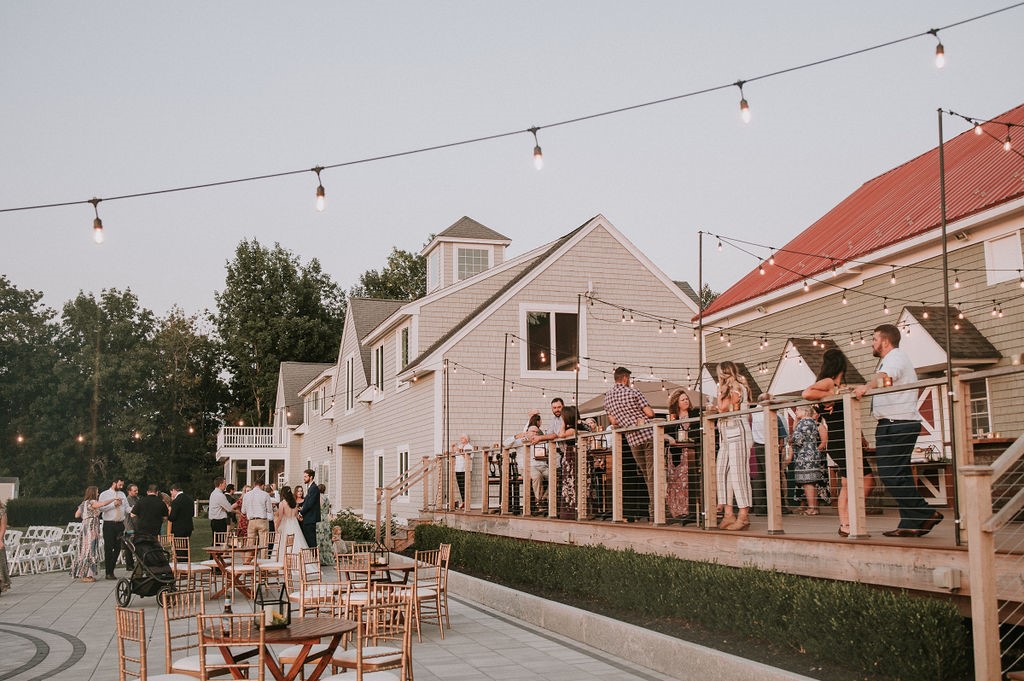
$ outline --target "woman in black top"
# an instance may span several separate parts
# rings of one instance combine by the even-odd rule
[[[843,404],[841,400],[820,404],[822,416],[828,430],[827,451],[839,469],[841,487],[838,502],[838,510],[840,521],[839,535],[845,537],[849,535],[848,491],[846,486],[847,474]],[[836,347],[824,351],[822,367],[816,378],[816,382],[802,392],[802,398],[809,400],[817,400],[840,394],[843,389],[848,362],[843,352]],[[874,485],[873,473],[865,457],[863,461],[865,499],[869,495]]]

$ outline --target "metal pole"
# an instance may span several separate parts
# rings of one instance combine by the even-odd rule
[[[509,334],[506,331],[503,349],[503,370],[501,386],[501,412],[499,434],[499,443],[504,447],[504,429],[505,401],[505,387],[507,371],[507,350]]]
[[[579,405],[579,382],[581,366],[581,353],[580,330],[581,326],[580,322],[582,294],[577,294],[577,321],[576,325],[577,341],[577,358],[575,376],[575,381],[573,405],[578,409]]]
[[[955,404],[951,350],[951,320],[949,294],[947,230],[947,212],[945,183],[943,109],[939,107],[937,111],[939,142],[940,197],[943,289],[945,331],[944,336],[946,360],[946,396],[951,462],[954,472],[957,471],[957,450],[953,424]],[[961,520],[959,512],[958,475],[953,474],[953,493],[954,533],[955,544],[959,547],[962,543],[960,530]]]
[[[698,232],[698,326],[698,368],[696,374],[696,391],[699,403],[698,408],[701,428],[705,428],[704,412],[703,377],[704,355],[703,310],[704,312],[703,295],[703,230]],[[700,482],[701,488],[701,500],[706,498],[706,484],[707,476],[702,473]],[[707,515],[707,508],[705,507],[702,518],[698,518],[699,526],[704,529],[708,528]],[[702,432],[702,443],[709,435]]]

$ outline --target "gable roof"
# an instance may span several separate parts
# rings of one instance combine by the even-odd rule
[[[364,346],[362,342],[366,335],[409,301],[405,300],[365,298],[351,298],[348,303],[348,308],[350,315],[350,322],[353,326],[365,377],[370,376],[370,360],[372,347]]]
[[[425,255],[431,250],[439,240],[454,240],[493,241],[500,242],[507,246],[512,242],[509,238],[467,216],[464,216],[438,234],[420,250],[420,255]]]
[[[945,336],[947,325],[953,330],[950,336],[950,356],[953,363],[964,364],[972,362],[985,363],[998,361],[1002,356],[993,344],[984,336],[967,317],[959,318],[960,312],[957,308],[950,307],[945,309],[941,306],[905,306],[904,311],[913,316],[925,332],[941,346],[945,348]]]
[[[299,397],[299,391],[322,372],[335,365],[328,363],[319,363],[286,361],[280,363],[279,372],[283,391],[283,395],[286,408],[286,421],[288,425],[301,425],[304,418],[303,409],[293,408],[302,403]]]
[[[705,316],[717,313],[756,297],[800,282],[892,245],[938,228],[942,222],[939,195],[939,154],[938,147],[867,182],[774,254],[775,266],[766,267],[764,276],[755,268],[718,297],[704,312]],[[1024,184],[1020,181],[1021,159],[1015,154],[1005,152],[993,137],[1001,140],[1006,134],[1006,125],[991,123],[984,126],[986,134],[978,135],[969,130],[944,143],[946,186],[947,224],[1024,196]],[[1024,125],[1024,104],[992,119]]]
[[[699,310],[700,300],[699,296],[689,282],[685,281],[672,281],[694,304]]]

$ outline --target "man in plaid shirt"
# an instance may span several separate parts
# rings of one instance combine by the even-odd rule
[[[630,385],[631,372],[624,367],[617,367],[614,372],[615,385],[605,394],[604,407],[614,428],[623,428],[642,424],[655,415],[643,393]],[[653,429],[648,428],[628,431],[624,434],[633,456],[643,475],[649,496],[653,494]]]

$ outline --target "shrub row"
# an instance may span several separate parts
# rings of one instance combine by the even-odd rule
[[[451,567],[504,585],[556,594],[566,603],[597,602],[614,612],[630,612],[639,617],[680,617],[712,630],[757,638],[774,644],[803,650],[813,656],[853,670],[909,681],[969,679],[972,664],[970,632],[952,602],[874,588],[863,584],[814,579],[747,567],[739,568],[606,548],[541,543],[463,531],[436,525],[423,525],[416,527],[416,548],[434,548],[441,542],[453,544]]]
[[[9,500],[6,505],[8,514],[8,525],[12,527],[27,527],[33,525],[63,526],[70,522],[75,520],[74,513],[82,501],[81,497],[52,497],[50,498],[17,498]]]

